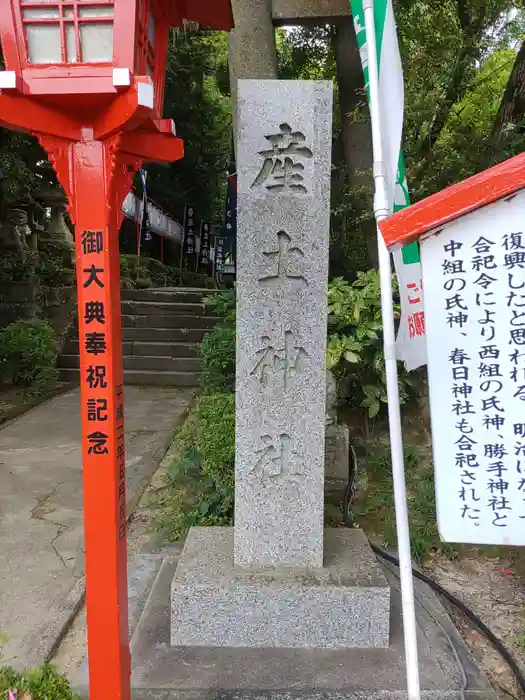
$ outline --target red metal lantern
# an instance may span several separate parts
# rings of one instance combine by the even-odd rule
[[[122,218],[122,204],[135,174],[145,161],[171,162],[183,157],[183,142],[176,137],[172,121],[161,119],[169,27],[188,19],[220,29],[232,28],[231,0],[0,0],[0,37],[7,70],[0,72],[0,126],[33,133],[47,151],[69,200],[71,218],[75,224],[78,318],[80,357],[87,619],[91,700],[130,700],[130,659],[128,639],[126,549],[126,477],[118,231]]]
[[[160,118],[162,109],[169,26],[181,26],[184,19],[194,20],[218,29],[230,29],[232,25],[230,0],[2,0],[0,8],[0,35],[7,70],[0,77],[0,89],[17,91],[28,96],[50,98],[67,96],[70,109],[83,108],[88,102],[92,110],[94,103],[104,107],[109,99],[132,85],[134,76],[150,77],[154,91],[155,117]]]

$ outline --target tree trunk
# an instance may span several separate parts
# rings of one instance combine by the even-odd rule
[[[440,136],[447,121],[452,108],[465,94],[469,69],[480,58],[480,43],[488,21],[486,4],[479,3],[475,12],[466,0],[456,0],[458,21],[461,29],[462,44],[457,57],[444,98],[437,105],[428,133],[420,146],[420,154],[428,160],[431,156],[435,145]]]
[[[340,115],[344,153],[350,190],[359,195],[358,205],[359,213],[370,213],[372,217],[369,223],[364,224],[364,229],[369,257],[373,267],[378,265],[376,230],[372,212],[373,202],[372,163],[373,161],[370,124],[359,119],[357,113],[359,108],[366,103],[363,74],[357,42],[352,20],[350,19],[337,25],[334,40],[334,51],[336,60]]]
[[[505,134],[507,125],[515,124],[523,119],[525,111],[525,42],[523,42],[517,56],[500,104],[492,129],[492,136],[495,141],[500,140]]]

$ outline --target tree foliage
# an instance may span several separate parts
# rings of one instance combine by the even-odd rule
[[[227,91],[227,34],[219,32],[207,32],[195,26],[187,26],[171,34],[167,65],[164,116],[174,120],[178,135],[184,140],[185,158],[166,167],[153,165],[149,169],[150,173],[148,184],[149,194],[167,211],[182,220],[185,203],[194,205],[200,217],[220,220],[223,214],[226,180],[226,171],[232,145],[230,96]]]
[[[522,0],[394,0],[405,85],[404,150],[411,201],[416,201],[522,151],[525,145],[523,123],[525,103],[525,48],[521,47],[525,33],[525,17]],[[356,80],[343,80],[349,68],[343,62],[344,37],[331,27],[313,28],[309,27],[282,32],[278,44],[281,77],[313,78],[338,78],[334,124],[332,194],[331,275],[354,279],[357,272],[369,269],[375,262],[368,234],[373,227],[371,158],[369,154],[369,116],[363,88],[356,87]],[[350,138],[341,128],[340,104],[344,117],[350,116],[355,139],[354,150],[362,150],[360,172],[347,173],[349,160],[343,140]],[[345,114],[347,104],[353,105],[351,115]]]
[[[525,13],[522,0],[394,0],[405,82],[405,129],[403,145],[412,202],[524,150],[525,70]],[[179,220],[187,203],[195,204],[200,215],[219,222],[223,214],[226,166],[231,152],[231,106],[229,97],[227,35],[188,25],[171,34],[166,79],[165,116],[174,119],[178,133],[185,141],[185,158],[167,167],[150,166],[149,195]],[[370,169],[368,112],[360,74],[343,61],[348,41],[340,27],[310,26],[276,31],[280,75],[284,79],[336,79],[333,140],[331,255],[332,276],[352,278],[373,266],[373,246],[367,233],[373,225],[371,206],[372,177]],[[33,138],[0,129],[0,210],[22,198],[38,181],[36,163],[43,155]],[[353,124],[359,166],[348,169],[349,134],[343,127]]]

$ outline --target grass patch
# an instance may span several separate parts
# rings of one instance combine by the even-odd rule
[[[357,524],[382,547],[391,548],[397,547],[393,482],[391,466],[390,445],[386,437],[365,441],[360,441],[355,444],[358,460],[358,495],[353,511]],[[453,546],[441,542],[437,531],[434,480],[431,458],[426,449],[417,445],[409,444],[405,446],[405,468],[410,527],[412,556],[420,563],[432,551],[441,551],[451,555],[456,551]]]
[[[525,635],[519,635],[517,636],[516,636],[511,639],[513,646],[521,650],[525,651]]]
[[[233,520],[235,441],[235,395],[227,391],[201,395],[174,440],[174,457],[167,470],[163,487],[159,490],[151,505],[158,511],[154,520],[155,529],[162,532],[168,541],[177,541],[184,537],[189,528],[196,525],[230,525]]]
[[[73,692],[66,677],[58,673],[53,666],[46,665],[38,668],[29,670],[21,674],[8,667],[0,668],[0,700],[8,700],[9,691],[18,690],[16,697],[20,700],[26,699],[31,700],[78,700],[78,696]]]

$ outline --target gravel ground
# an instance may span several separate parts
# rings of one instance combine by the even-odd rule
[[[433,578],[467,605],[491,630],[513,654],[523,674],[525,674],[525,577],[514,572],[505,561],[498,558],[466,557],[451,560],[443,556],[437,556],[429,567]],[[483,670],[501,698],[523,697],[512,673],[506,663],[482,633],[460,613],[451,607],[450,612],[479,665]]]

